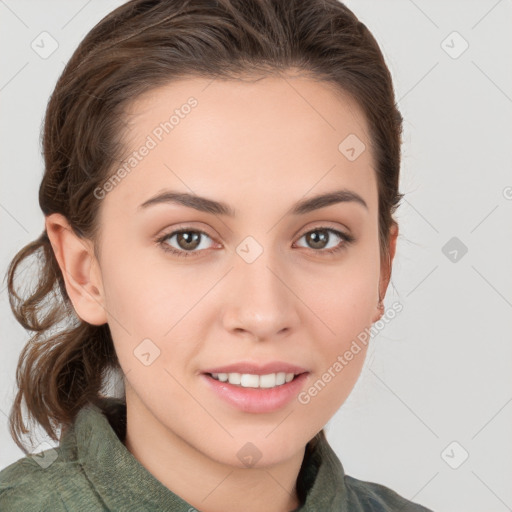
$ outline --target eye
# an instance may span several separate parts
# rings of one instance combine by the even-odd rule
[[[163,250],[179,257],[188,257],[208,248],[207,243],[204,247],[203,241],[207,239],[213,240],[208,234],[203,231],[185,227],[171,232],[162,236],[156,240],[157,244],[162,247]],[[300,239],[305,238],[313,251],[323,254],[323,253],[332,254],[340,251],[355,240],[353,236],[332,228],[320,226],[305,233]],[[342,240],[333,247],[327,247],[331,241],[336,241],[336,238]],[[169,242],[173,240],[177,247],[173,247]],[[335,235],[333,240],[330,240],[333,238],[331,234]]]
[[[326,227],[320,226],[302,235],[301,239],[305,238],[310,247],[317,252],[332,254],[342,250],[348,245],[354,241],[354,237],[353,236],[335,229]],[[327,247],[331,241],[336,241],[336,238],[343,240],[332,247]],[[330,234],[331,232],[335,235],[334,240],[330,240],[333,238]]]
[[[202,231],[193,229],[184,228],[164,235],[157,239],[157,243],[162,247],[162,249],[175,255],[181,257],[187,257],[194,254],[196,249],[202,250],[207,248],[202,243],[204,238],[212,239],[207,233]],[[171,240],[175,237],[175,242],[178,246],[177,248],[173,248],[166,240]]]

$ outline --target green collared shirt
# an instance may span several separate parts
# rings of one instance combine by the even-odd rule
[[[39,455],[27,455],[0,471],[0,511],[5,512],[115,511],[132,512],[151,511],[158,512],[193,512],[197,510],[166,487],[149,472],[128,450],[123,443],[126,427],[126,406],[120,399],[106,398],[100,406],[90,404],[80,410],[72,427],[64,433],[58,446],[44,451]],[[310,454],[306,453],[298,479],[307,490],[305,500],[297,510],[303,512],[433,512],[428,509],[403,498],[389,488],[375,483],[362,481],[345,475],[341,463],[327,441],[321,441]]]

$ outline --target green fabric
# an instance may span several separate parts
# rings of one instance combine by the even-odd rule
[[[90,405],[81,409],[72,428],[65,432],[58,447],[42,452],[42,457],[37,461],[31,455],[22,458],[0,471],[0,511],[42,512],[81,511],[114,511],[133,512],[150,511],[188,512],[196,510],[192,506],[168,489],[140,464],[122,443],[126,430],[126,406],[118,399],[107,397],[100,406]],[[346,475],[338,458],[328,443],[323,441],[304,459],[298,479],[306,485],[307,493],[305,501],[297,510],[304,512],[367,512],[433,512],[428,509],[404,499],[387,487],[375,483],[358,480]]]

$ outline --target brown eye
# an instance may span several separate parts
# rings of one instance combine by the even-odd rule
[[[191,229],[179,229],[163,236],[157,240],[158,244],[166,251],[176,255],[186,257],[195,255],[208,247],[204,247],[203,240],[212,238],[209,235],[202,231]],[[169,243],[175,237],[175,247]]]
[[[307,242],[311,248],[320,249],[324,249],[329,240],[328,230],[319,229],[314,231],[310,232],[305,235]]]
[[[181,249],[188,250],[192,250],[197,248],[199,244],[202,235],[196,232],[187,231],[185,232],[179,232],[176,236],[176,240]]]
[[[332,228],[323,227],[319,227],[309,231],[302,236],[306,241],[307,247],[317,252],[324,253],[334,253],[344,248],[349,244],[354,241],[354,237]],[[334,241],[334,245],[329,246],[327,245]],[[337,239],[341,239],[341,242],[336,243]]]

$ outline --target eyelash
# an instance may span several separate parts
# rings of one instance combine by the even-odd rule
[[[202,251],[191,251],[177,250],[169,246],[165,241],[175,235],[186,232],[198,233],[212,239],[209,235],[203,231],[197,229],[187,228],[183,228],[163,235],[156,240],[157,244],[165,251],[179,257],[189,257]],[[345,248],[346,246],[351,244],[355,239],[353,236],[332,228],[323,226],[319,226],[306,232],[299,237],[299,239],[310,233],[317,231],[326,231],[331,232],[343,240],[343,243],[338,245],[334,248],[321,250],[310,249],[311,251],[331,255],[337,253]]]

